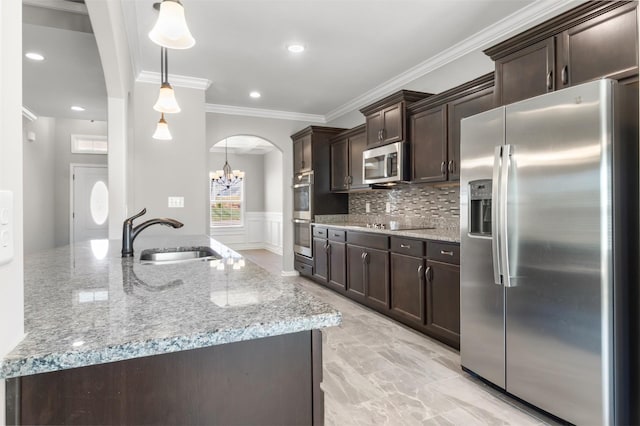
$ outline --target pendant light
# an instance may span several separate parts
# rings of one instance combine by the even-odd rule
[[[179,113],[181,110],[176,100],[174,91],[168,80],[168,56],[166,48],[162,47],[161,50],[161,86],[158,98],[153,108],[158,112],[167,113]]]
[[[164,113],[162,113],[161,118],[158,123],[155,131],[152,137],[158,140],[172,140],[172,136],[169,130],[168,125],[164,117]]]
[[[232,185],[238,183],[243,180],[244,176],[244,172],[237,170],[232,170],[228,162],[228,142],[225,137],[225,163],[222,170],[218,170],[214,172],[213,179],[215,182],[228,188]]]
[[[159,16],[153,28],[148,34],[150,39],[155,43],[163,47],[175,49],[186,49],[190,48],[195,44],[195,40],[192,36],[187,25],[184,13],[184,8],[182,4],[179,0],[163,0],[159,5]]]

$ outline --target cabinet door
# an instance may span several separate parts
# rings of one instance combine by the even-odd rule
[[[312,170],[312,135],[308,135],[301,138],[302,146],[302,153],[301,170],[306,171]]]
[[[426,279],[426,311],[425,326],[431,331],[455,344],[459,345],[460,337],[460,273],[459,266],[450,264],[432,261],[428,260],[425,273]]]
[[[383,112],[379,111],[366,116],[366,143],[368,147],[380,144],[382,139],[381,140],[384,122],[383,124],[383,118],[382,113]]]
[[[320,238],[313,238],[313,258],[314,260],[313,277],[321,281],[327,282],[328,278],[328,257],[327,240]]]
[[[383,129],[382,134],[382,143],[386,144],[405,140],[404,133],[405,127],[404,103],[401,102],[392,106],[385,108],[382,112]]]
[[[340,291],[344,292],[346,288],[346,244],[344,243],[329,241],[329,278],[328,285]]]
[[[366,248],[363,259],[365,267],[366,298],[367,304],[379,310],[387,311],[389,308],[389,283],[390,279],[389,268],[390,270],[389,251]]]
[[[298,139],[293,142],[293,162],[294,174],[300,173],[303,168],[302,163],[303,165],[303,143],[302,139]]]
[[[495,105],[494,92],[494,88],[488,88],[455,100],[449,103],[448,108],[448,137],[447,172],[449,181],[458,181],[460,178],[460,121],[464,118],[492,109]]]
[[[348,154],[348,141],[347,138],[331,143],[330,152],[330,161],[331,175],[330,183],[331,191],[344,191],[348,189]]]
[[[566,87],[602,77],[609,77],[619,79],[625,78],[638,73],[637,2],[633,2],[621,7],[617,8],[565,31],[558,37],[558,68],[556,80],[559,88]]]
[[[349,296],[357,300],[362,300],[365,295],[365,265],[364,256],[366,249],[362,247],[353,245],[347,245],[347,292]]]
[[[349,171],[349,175],[350,189],[358,189],[367,188],[369,185],[363,183],[363,152],[366,148],[366,135],[364,131],[363,133],[355,135],[349,138],[349,160],[350,164]]]
[[[411,116],[410,122],[411,140],[411,180],[414,182],[436,182],[446,180],[447,130],[447,108],[445,104],[429,110]]]
[[[499,105],[504,105],[539,95],[554,90],[555,45],[554,38],[552,37],[499,59],[495,62],[496,72],[496,88]]]
[[[424,324],[424,289],[425,269],[424,260],[420,258],[391,253],[391,311],[401,318],[420,325]]]

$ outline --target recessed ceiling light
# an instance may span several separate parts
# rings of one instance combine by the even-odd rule
[[[25,55],[27,58],[36,61],[41,61],[45,59],[44,56],[38,53],[32,52],[27,52]]]
[[[261,96],[261,94],[260,93],[256,91],[253,91],[249,93],[250,97],[255,98],[260,98]]]
[[[299,44],[290,44],[292,45],[288,45],[287,48],[290,52],[295,53],[300,53],[304,51],[305,49],[305,47],[303,45]]]
[[[80,106],[74,106],[76,105],[72,106],[71,105],[71,110],[76,111],[80,111],[78,112],[85,111],[85,108],[84,108]]]

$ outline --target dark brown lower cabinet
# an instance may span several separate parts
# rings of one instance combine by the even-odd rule
[[[365,248],[360,246],[348,245],[347,250],[347,269],[348,273],[347,286],[347,292],[350,297],[363,303],[365,298],[366,276],[366,266],[364,260]]]
[[[389,272],[390,268],[389,255],[388,251],[368,248],[351,245],[347,245],[347,268],[348,272],[347,281],[347,292],[349,296],[358,301],[378,310],[387,311],[389,307]]]
[[[320,425],[324,423],[322,380],[322,338],[319,330],[296,333],[172,353],[8,379],[6,383],[7,424],[64,424],[68,425],[127,424],[262,425]]]
[[[326,282],[328,279],[328,246],[326,238],[313,238],[313,257],[314,261],[313,276],[317,280]]]
[[[425,273],[426,281],[425,302],[426,308],[425,327],[434,334],[442,338],[447,340],[449,344],[458,347],[460,340],[460,267],[456,265],[428,260]]]
[[[329,241],[328,244],[329,272],[328,277],[329,277],[327,285],[342,292],[346,291],[346,244],[342,242]]]
[[[391,300],[390,311],[399,318],[420,324],[424,323],[425,310],[424,299],[425,277],[425,263],[424,259],[416,257],[403,255],[395,253],[391,253],[391,278],[390,282],[391,286]]]

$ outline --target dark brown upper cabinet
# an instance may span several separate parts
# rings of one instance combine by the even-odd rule
[[[360,110],[365,115],[366,121],[366,142],[367,148],[375,146],[404,141],[407,140],[407,122],[406,107],[415,102],[431,95],[427,93],[404,90],[401,90],[383,99]]]
[[[293,144],[294,160],[294,174],[312,170],[312,138],[311,134],[309,134],[294,140]]]
[[[495,106],[494,91],[494,73],[489,73],[467,83],[412,104],[408,109],[410,118],[409,123],[411,145],[411,180],[415,183],[453,181],[459,181],[460,137],[460,121],[464,118],[490,109]]]
[[[625,82],[634,82],[638,75],[638,48],[637,3],[624,1],[608,2],[589,1],[533,28],[486,50],[485,53],[495,61],[497,102],[501,105],[507,104],[588,81],[605,77]]]
[[[370,187],[363,183],[362,154],[366,147],[366,136],[365,125],[362,125],[341,133],[332,139],[331,150],[331,190],[335,192],[344,192],[352,190],[365,189]]]

